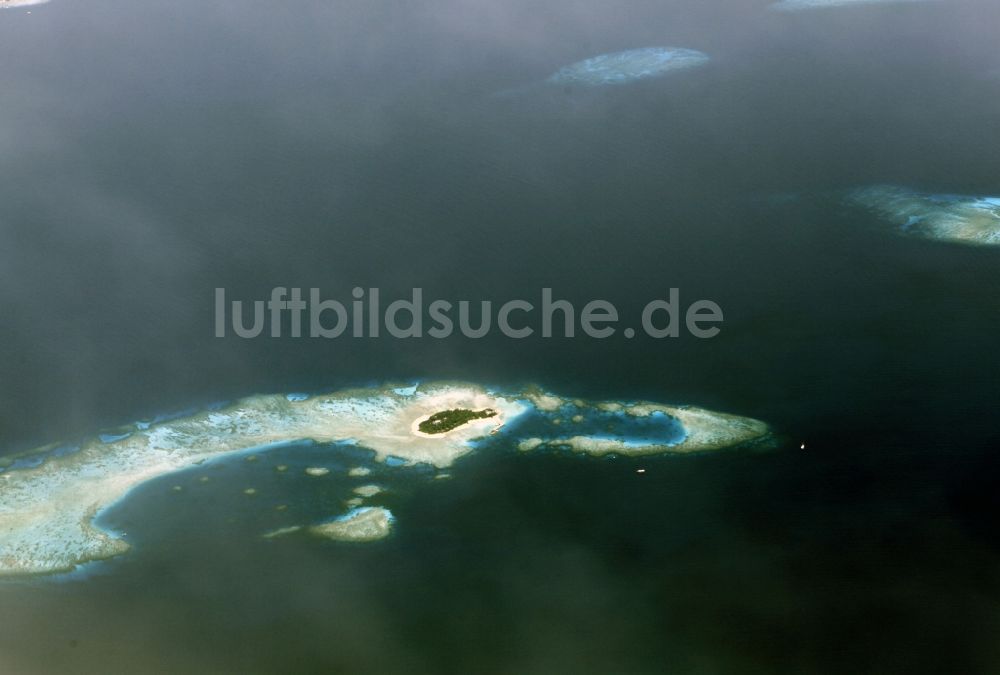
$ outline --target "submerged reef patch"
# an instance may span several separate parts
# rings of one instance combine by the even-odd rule
[[[273,530],[262,535],[264,539],[272,539],[295,533],[304,532],[332,540],[366,542],[382,539],[390,534],[394,520],[392,513],[384,507],[360,507],[361,499],[353,499],[348,502],[353,508],[343,515],[311,526],[292,525]]]
[[[922,2],[928,2],[933,0],[781,0],[770,5],[770,9],[778,11],[797,11],[804,10],[859,5],[886,4]]]
[[[307,529],[310,533],[330,539],[341,541],[374,541],[384,538],[389,535],[394,519],[390,511],[381,507],[362,507],[353,509],[346,514],[328,522],[312,526]]]
[[[908,188],[888,185],[878,185],[852,191],[846,199],[849,203],[869,210],[882,219],[894,224],[900,233],[925,238],[974,245],[1000,245],[1000,197],[922,193]]]
[[[584,454],[636,456],[668,452],[684,453],[728,447],[754,441],[768,434],[767,425],[756,420],[699,409],[641,402],[587,402],[533,390],[500,393],[469,383],[437,383],[402,389],[392,387],[349,390],[306,398],[270,395],[248,397],[226,406],[152,423],[124,437],[95,438],[68,452],[52,452],[53,445],[8,466],[0,475],[0,575],[46,573],[68,570],[79,564],[123,554],[129,548],[120,534],[102,529],[94,520],[140,484],[219,457],[252,455],[307,440],[331,444],[331,453],[355,447],[371,452],[382,482],[386,469],[421,465],[444,469],[475,449],[565,447]],[[392,517],[385,508],[371,506],[351,511],[341,519],[312,525],[297,525],[281,531],[302,529],[333,539],[365,541],[389,535]],[[488,416],[474,416],[442,433],[421,433],[419,421],[438,418],[458,422],[455,411],[490,411]],[[352,507],[380,494],[383,487],[374,483],[355,487]],[[347,476],[367,476],[372,470],[356,466],[337,469]],[[325,476],[327,467],[313,465],[306,473]]]
[[[665,74],[672,71],[687,69],[705,64],[710,60],[708,55],[694,49],[664,47],[648,47],[600,55],[583,60],[564,67],[551,75],[545,82],[562,86],[568,85],[599,86],[624,84]]]
[[[46,4],[50,0],[0,0],[0,9],[22,7],[42,4]]]

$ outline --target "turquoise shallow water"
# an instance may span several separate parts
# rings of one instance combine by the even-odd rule
[[[622,439],[627,447],[655,445],[672,446],[681,442],[687,437],[683,425],[676,419],[658,410],[645,417],[637,417],[621,411],[609,412],[598,410],[591,407],[579,407],[571,403],[549,412],[532,409],[501,429],[501,435],[504,439],[523,440],[534,438],[562,440],[579,435],[607,439]]]

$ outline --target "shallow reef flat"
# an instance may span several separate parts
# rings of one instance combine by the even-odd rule
[[[624,84],[665,74],[672,71],[687,69],[705,64],[710,60],[707,54],[691,49],[667,47],[647,47],[600,55],[577,62],[560,69],[547,79],[548,83],[558,85],[573,85],[598,86]]]
[[[848,196],[848,203],[868,209],[896,226],[901,233],[930,239],[975,245],[1000,245],[1000,197],[922,193],[908,188],[888,185],[877,185],[853,191]]]
[[[390,532],[394,518],[389,510],[382,507],[361,507],[353,509],[344,515],[324,523],[311,526],[308,530],[311,534],[338,541],[356,541],[361,542],[378,540],[386,537]]]
[[[0,0],[0,9],[7,8],[13,8],[44,4],[50,1],[48,0]]]
[[[191,467],[206,460],[243,453],[257,453],[306,439],[330,444],[347,442],[370,451],[376,460],[389,467],[422,464],[442,469],[477,448],[488,449],[494,444],[568,447],[581,453],[633,455],[711,450],[755,441],[769,434],[766,424],[755,420],[694,408],[635,402],[592,403],[567,399],[536,390],[503,393],[466,383],[431,383],[408,388],[392,387],[350,390],[315,396],[264,395],[245,398],[223,408],[196,412],[185,417],[137,425],[128,433],[105,434],[70,450],[48,447],[10,463],[0,475],[0,575],[43,573],[67,570],[81,563],[115,556],[129,549],[119,534],[100,529],[94,518],[144,482]],[[338,539],[372,540],[388,534],[392,518],[388,511],[367,509],[316,525],[291,527]],[[442,411],[489,409],[490,417],[468,416],[469,421],[444,433],[426,434],[418,431],[419,421]],[[377,497],[382,487],[369,485],[356,489],[361,498]],[[344,475],[363,475],[355,467]]]
[[[934,0],[781,0],[770,5],[770,9],[778,11],[796,11],[847,6],[862,5],[887,4],[909,3],[920,2],[929,2]]]

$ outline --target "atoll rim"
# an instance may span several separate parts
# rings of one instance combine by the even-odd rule
[[[118,534],[100,529],[94,519],[138,485],[211,459],[249,453],[248,462],[262,452],[306,440],[366,449],[386,468],[426,465],[442,470],[473,450],[499,444],[514,448],[566,447],[583,454],[636,456],[668,452],[682,453],[734,446],[766,436],[769,428],[760,421],[694,408],[635,402],[591,402],[563,398],[537,389],[502,393],[468,383],[430,383],[400,392],[400,387],[357,389],[307,397],[268,395],[248,397],[223,408],[216,408],[150,424],[128,435],[96,437],[70,453],[47,447],[8,467],[0,477],[0,575],[54,572],[124,553],[129,547]],[[388,535],[392,515],[381,507],[361,505],[386,490],[381,484],[356,485],[348,505],[357,507],[339,520],[283,529],[275,534],[303,529],[331,539],[365,541]],[[419,430],[421,420],[446,419],[447,433],[425,433]],[[321,481],[332,470],[316,464],[303,473]],[[343,468],[344,477],[365,477],[372,472],[366,467]],[[490,413],[460,414],[464,410]]]

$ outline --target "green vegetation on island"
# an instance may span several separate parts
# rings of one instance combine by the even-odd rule
[[[495,410],[487,408],[480,411],[476,411],[465,409],[451,409],[435,413],[418,425],[419,431],[428,434],[436,434],[445,433],[461,426],[473,420],[493,417],[498,414]]]

